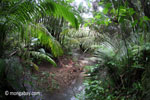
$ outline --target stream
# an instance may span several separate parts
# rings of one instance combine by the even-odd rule
[[[80,94],[78,93],[84,92],[83,78],[83,74],[82,72],[79,76],[79,78],[73,81],[71,86],[70,86],[62,91],[58,93],[43,93],[43,99],[46,100],[77,100],[79,99],[75,98],[75,95]]]
[[[84,87],[83,83],[84,73],[83,71],[82,73],[80,73],[79,77],[72,82],[72,85],[71,85],[66,88],[61,90],[62,91],[51,93],[53,92],[41,92],[40,95],[30,96],[29,98],[28,96],[22,97],[26,100],[79,100],[74,96],[81,93],[84,93]],[[28,91],[37,91],[37,90],[30,86],[31,85],[26,85],[27,92]]]

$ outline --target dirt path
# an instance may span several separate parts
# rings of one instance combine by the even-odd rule
[[[92,65],[96,62],[96,58],[89,54],[80,53],[79,51],[73,51],[73,54],[70,56],[64,56],[59,58],[58,61],[58,67],[53,67],[49,64],[48,63],[44,63],[40,65],[40,71],[37,73],[36,73],[39,77],[40,75],[40,79],[44,79],[48,81],[46,81],[41,83],[36,82],[38,83],[38,87],[42,87],[44,89],[42,90],[47,89],[47,92],[44,92],[43,96],[44,98],[44,100],[76,100],[73,96],[83,90],[84,86],[83,88],[82,82],[84,77],[84,72],[83,67],[87,65]],[[47,76],[45,79],[44,77],[47,75]],[[44,73],[46,74],[43,74]]]

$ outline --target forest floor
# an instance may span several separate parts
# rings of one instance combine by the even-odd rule
[[[85,75],[86,69],[85,71],[84,66],[94,65],[96,62],[96,58],[92,55],[87,53],[83,53],[76,50],[70,55],[65,55],[59,58],[57,62],[58,67],[53,67],[48,63],[41,63],[39,66],[39,72],[36,72],[36,74],[41,78],[39,79],[44,79],[44,77],[46,76],[42,74],[45,73],[47,73],[47,78],[45,78],[47,80],[44,84],[44,82],[38,83],[38,87],[42,87],[42,89],[47,89],[49,87],[48,91],[50,90],[52,92],[56,94],[57,93],[64,93],[65,90],[69,88],[74,88],[73,86],[74,84],[78,84],[77,81],[81,81],[79,83],[81,84]],[[58,99],[54,98],[52,99],[59,100],[68,100],[66,99],[62,99],[62,96],[61,99]]]

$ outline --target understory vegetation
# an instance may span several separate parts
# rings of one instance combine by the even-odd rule
[[[61,63],[62,57],[64,58],[72,56],[76,50],[83,54],[95,55],[96,61],[93,65],[85,66],[84,67],[85,78],[83,83],[85,88],[83,92],[79,95],[76,94],[77,100],[149,100],[150,96],[150,23],[150,0],[86,0],[78,5],[74,3],[77,0],[0,0],[0,100],[11,100],[12,98],[15,100],[32,100],[32,97],[23,97],[7,95],[6,96],[5,91],[17,92],[18,91],[52,91],[60,88],[54,77],[58,76],[53,73],[41,72],[40,66],[47,66],[60,68],[64,65]],[[88,6],[83,6],[85,2]],[[89,17],[83,16],[84,14]]]

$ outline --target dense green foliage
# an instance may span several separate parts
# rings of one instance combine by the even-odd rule
[[[82,99],[89,100],[149,100],[150,96],[150,65],[150,16],[150,0],[85,0],[88,6],[84,7],[82,3],[76,7],[71,4],[74,0],[0,0],[0,63],[0,99],[6,100],[12,98],[4,95],[4,90],[13,91],[17,91],[26,90],[24,85],[18,88],[19,84],[15,82],[16,80],[20,82],[18,78],[22,79],[23,76],[26,69],[33,71],[39,71],[39,66],[41,62],[48,62],[51,66],[59,67],[59,63],[57,66],[58,57],[71,52],[76,49],[80,49],[84,53],[94,54],[98,61],[94,66],[85,66],[88,76],[85,80],[84,84],[85,86],[85,93]],[[91,14],[92,18],[82,18],[82,14]],[[100,6],[102,10],[98,10]],[[17,96],[15,100],[19,99]]]
[[[137,100],[144,99],[142,98],[148,99],[148,90],[149,86],[147,82],[150,79],[146,76],[149,74],[149,68],[148,66],[150,61],[148,60],[150,59],[148,55],[149,55],[149,43],[144,45],[137,47],[139,46],[133,46],[133,47],[129,49],[129,52],[130,58],[127,58],[127,55],[125,56],[120,57],[121,56],[119,55],[108,55],[107,57],[108,52],[107,51],[106,55],[99,55],[99,57],[103,58],[100,60],[106,60],[102,62],[104,63],[99,65],[99,69],[97,69],[97,71],[90,72],[92,77],[91,78],[89,81],[85,82],[88,85],[86,86],[87,92],[87,98],[90,100],[91,97],[95,98],[95,100],[109,100],[122,99]],[[103,73],[101,72],[99,71],[103,69],[104,69],[106,68]],[[102,75],[105,73],[109,74],[107,75],[109,76]],[[97,90],[99,87],[100,85],[101,90]],[[91,96],[91,93],[93,93],[93,96]],[[93,73],[97,73],[97,74],[95,74]],[[100,74],[98,74],[98,73],[102,73]],[[94,87],[95,89],[95,90],[93,89]],[[119,58],[117,57],[118,56],[119,56]]]
[[[8,99],[12,98],[4,94],[6,90],[11,91],[17,91],[16,87],[9,80],[10,76],[9,76],[7,71],[9,70],[13,70],[13,67],[10,67],[8,63],[14,63],[16,62],[12,62],[6,61],[12,58],[10,57],[18,57],[22,64],[27,68],[30,66],[30,69],[33,66],[34,69],[38,71],[39,70],[38,63],[39,62],[44,60],[48,62],[54,66],[57,66],[55,61],[53,59],[63,55],[63,51],[61,46],[54,34],[53,31],[58,30],[59,30],[59,35],[64,22],[66,26],[70,26],[67,23],[68,22],[74,27],[77,29],[79,27],[77,19],[73,13],[73,12],[67,3],[62,4],[64,3],[61,1],[57,2],[57,3],[52,0],[11,0],[1,0],[0,3],[0,32],[1,30],[0,39],[0,59],[1,57],[0,64],[0,99]],[[51,26],[47,27],[45,22],[43,21],[52,18],[54,21],[58,19],[63,19],[62,24],[57,30],[55,27],[53,22]],[[21,64],[17,70],[23,73],[19,68],[22,68]],[[48,29],[51,27],[52,31]],[[12,73],[9,73],[16,75],[17,73],[16,74]],[[16,65],[14,64],[14,66],[18,66]],[[16,99],[17,100],[17,96]]]
[[[95,29],[101,34],[105,34],[105,40],[101,42],[99,49],[95,51],[96,56],[100,59],[99,62],[99,68],[95,71],[91,72],[91,79],[86,81],[85,97],[89,100],[144,100],[148,100],[149,96],[149,85],[148,81],[150,78],[148,77],[149,71],[149,59],[150,54],[149,43],[150,27],[149,29],[150,21],[150,17],[148,12],[146,12],[142,15],[143,11],[146,11],[147,5],[144,5],[144,8],[138,8],[139,6],[141,7],[143,3],[142,1],[138,0],[134,2],[128,0],[126,1],[116,1],[110,0],[111,2],[110,4],[108,0],[104,1],[99,2],[99,5],[104,6],[104,10],[101,12],[96,12],[94,19],[90,19],[90,23],[85,23]],[[149,1],[145,1],[145,3],[149,4]],[[103,75],[105,72],[108,75]],[[104,70],[103,74],[101,70]]]

